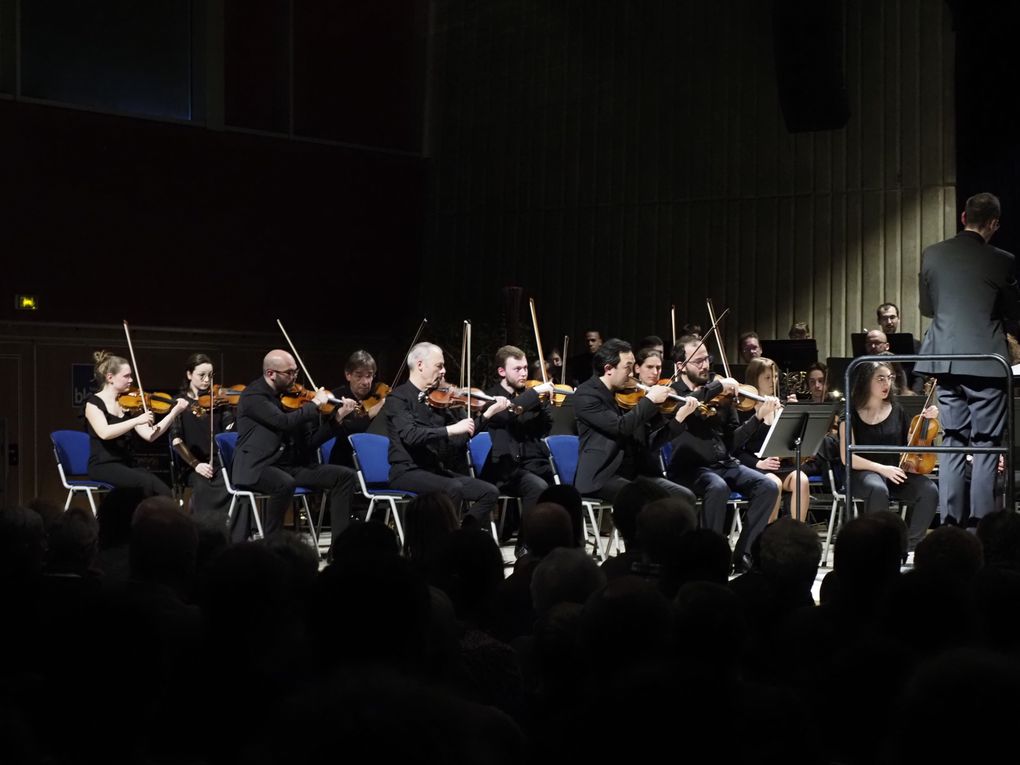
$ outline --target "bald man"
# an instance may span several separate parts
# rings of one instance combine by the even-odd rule
[[[263,360],[263,375],[245,387],[238,404],[236,424],[238,440],[230,476],[233,483],[238,487],[269,495],[263,525],[266,536],[281,529],[286,510],[292,502],[295,488],[302,487],[324,491],[328,497],[333,541],[349,525],[350,505],[356,473],[345,466],[318,464],[314,451],[333,435],[330,419],[340,422],[356,408],[354,399],[340,399],[334,414],[327,418],[321,416],[317,408],[331,399],[320,387],[311,400],[294,411],[285,411],[279,396],[295,382],[299,373],[293,356],[286,351],[277,349],[269,352]],[[243,541],[249,534],[250,520],[245,513],[238,513],[231,534],[234,541]]]

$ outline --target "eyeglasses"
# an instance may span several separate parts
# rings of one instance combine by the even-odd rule
[[[268,370],[280,375],[293,376],[297,375],[299,370],[295,368],[280,370],[274,369]]]
[[[892,382],[894,379],[894,377],[890,375],[877,375],[873,378],[876,382],[880,383]]]
[[[707,366],[712,364],[714,360],[712,356],[705,356],[705,357],[694,359],[690,359],[688,363],[695,366]]]

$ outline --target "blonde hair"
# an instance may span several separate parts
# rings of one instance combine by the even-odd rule
[[[104,387],[106,383],[107,374],[116,374],[122,366],[130,365],[128,361],[122,357],[112,354],[104,349],[93,353],[93,358],[95,366],[95,381],[100,388]]]

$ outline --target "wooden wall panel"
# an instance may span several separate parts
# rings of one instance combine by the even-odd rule
[[[874,307],[888,299],[901,305],[904,329],[920,334],[916,281],[921,249],[956,230],[953,103],[953,38],[946,3],[929,0],[843,0],[844,67],[852,116],[844,129],[791,135],[778,106],[770,4],[744,0],[706,4],[685,0],[544,2],[540,0],[434,0],[432,120],[428,130],[432,169],[427,235],[430,262],[448,262],[448,268],[426,268],[421,292],[424,312],[440,321],[494,313],[502,286],[515,283],[536,299],[549,348],[569,333],[575,348],[589,324],[634,340],[650,332],[669,338],[669,306],[675,303],[679,320],[706,325],[704,297],[732,310],[722,332],[733,357],[738,334],[753,327],[764,337],[784,337],[793,320],[810,323],[823,357],[849,351],[849,333],[874,324]],[[444,300],[444,282],[477,263],[464,301]]]

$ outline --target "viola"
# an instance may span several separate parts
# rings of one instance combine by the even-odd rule
[[[237,406],[239,398],[245,387],[244,385],[237,385],[226,387],[215,383],[211,393],[202,394],[192,403],[191,412],[198,417],[203,417],[212,407]]]
[[[367,414],[367,412],[383,401],[391,390],[390,386],[382,382],[375,382],[368,395],[359,401],[357,411],[363,414]]]
[[[147,408],[156,415],[167,414],[176,403],[176,399],[168,394],[159,392],[149,392],[141,393],[137,387],[132,386],[126,391],[118,396],[117,400],[119,405],[129,414],[135,416],[141,413]]]
[[[281,394],[280,399],[281,403],[285,409],[292,411],[299,409],[306,403],[312,402],[316,394],[315,390],[307,389],[303,386],[295,383],[288,390]],[[332,414],[338,406],[342,406],[342,402],[334,396],[330,390],[324,390],[329,400],[318,406],[319,411],[325,414]]]
[[[616,392],[614,396],[619,407],[626,410],[633,409],[652,387],[633,380],[633,384],[629,384],[625,389]],[[665,401],[657,405],[660,411],[665,414],[673,414],[680,406],[686,402],[686,397],[674,392],[669,392]],[[659,380],[659,385],[667,385],[672,381],[668,380]]]
[[[908,447],[926,447],[933,446],[941,428],[938,418],[925,418],[921,413],[912,418],[908,434]],[[901,455],[899,466],[904,472],[930,475],[937,463],[937,453],[911,453],[907,452]],[[927,409],[932,404],[935,391],[935,381],[933,377],[928,383],[928,393],[923,409]]]
[[[461,388],[445,383],[441,383],[425,392],[424,397],[427,403],[435,409],[465,408],[470,398],[470,409],[472,413],[480,413],[497,400],[478,388]],[[518,415],[522,413],[523,408],[512,403],[508,411]]]
[[[565,403],[566,397],[573,394],[574,390],[571,386],[563,384],[553,384],[552,402],[553,406],[561,407]],[[544,384],[542,380],[526,380],[524,386],[529,389]],[[545,401],[550,401],[550,394],[544,393],[540,395],[540,400]]]

